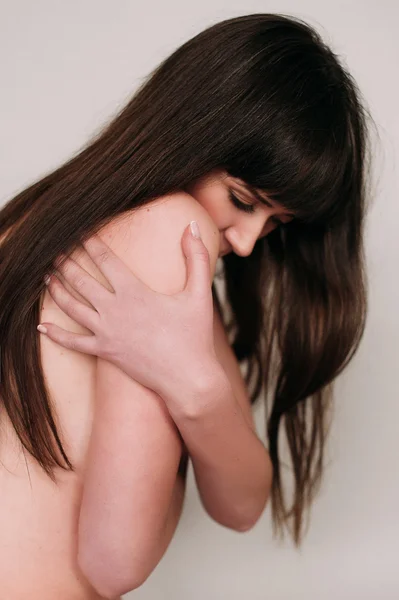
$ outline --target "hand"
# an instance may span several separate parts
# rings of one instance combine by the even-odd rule
[[[201,239],[192,237],[189,225],[182,235],[182,246],[187,262],[188,275],[185,289],[174,295],[167,295],[153,291],[140,280],[96,234],[83,244],[84,248],[116,292],[111,292],[70,258],[55,261],[55,266],[72,287],[92,304],[93,309],[72,296],[57,277],[52,275],[48,287],[50,295],[60,308],[74,320],[92,331],[94,335],[85,335],[69,332],[52,323],[41,323],[47,328],[47,336],[55,342],[66,348],[97,356],[112,362],[129,376],[162,396],[171,388],[178,389],[180,376],[186,381],[191,376],[206,387],[209,377],[213,372],[211,365],[217,362],[213,338],[213,308],[208,250]],[[134,311],[132,311],[132,298],[134,298]]]

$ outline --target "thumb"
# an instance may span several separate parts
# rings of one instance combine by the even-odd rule
[[[186,257],[187,271],[187,281],[185,289],[191,293],[198,294],[198,293],[209,292],[210,278],[210,262],[209,253],[201,237],[195,237],[192,232],[191,226],[193,225],[193,229],[200,235],[198,225],[196,221],[191,221],[190,225],[185,229],[182,240],[183,251]]]

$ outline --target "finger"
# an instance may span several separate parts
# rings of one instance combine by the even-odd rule
[[[48,289],[51,296],[57,305],[69,316],[74,320],[83,326],[95,332],[99,322],[99,315],[96,310],[87,306],[72,296],[64,286],[62,282],[53,274],[48,285]]]
[[[84,269],[74,260],[70,257],[64,256],[62,255],[54,261],[54,264],[58,270],[73,288],[89,301],[95,308],[98,308],[104,304],[111,292],[89,273]]]
[[[137,288],[145,288],[143,283],[112,250],[101,238],[98,234],[93,234],[90,238],[82,242],[82,244],[93,261],[111,284],[115,291],[127,281],[134,281]]]
[[[41,332],[58,344],[68,349],[81,352],[92,355],[99,355],[95,335],[86,335],[74,333],[65,330],[54,324],[46,322],[42,322],[39,326],[44,326],[48,332],[46,333]]]
[[[184,232],[182,240],[183,250],[186,257],[187,269],[187,281],[185,289],[191,293],[200,294],[204,293],[209,293],[209,289],[211,277],[209,253],[201,238],[194,238],[191,233],[189,225]]]

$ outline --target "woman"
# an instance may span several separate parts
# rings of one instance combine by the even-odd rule
[[[275,525],[289,527],[297,544],[301,540],[303,511],[311,502],[322,475],[326,417],[333,381],[357,350],[364,328],[366,305],[363,242],[368,148],[365,110],[353,79],[315,32],[300,20],[278,15],[255,14],[222,21],[196,36],[167,58],[104,131],[74,158],[14,198],[0,212],[1,257],[0,306],[2,362],[1,471],[0,528],[2,532],[1,579],[5,597],[66,598],[115,597],[140,585],[159,561],[176,528],[184,496],[184,450],[190,454],[203,504],[214,519],[241,532],[258,520],[270,491]],[[146,315],[148,296],[129,296],[129,271],[119,276],[116,299],[130,298],[131,311],[112,312],[114,304],[106,299],[101,315],[105,344],[69,348],[55,335],[37,337],[38,322],[52,323],[71,333],[96,334],[93,311],[84,313],[90,328],[81,324],[82,310],[71,319],[59,285],[57,303],[42,282],[61,253],[74,260],[56,263],[67,291],[88,308],[98,306],[100,287],[91,295],[79,266],[111,291],[112,272],[101,259],[102,240],[145,285],[173,299],[160,301],[155,310],[156,336],[148,323],[137,331],[133,315]],[[209,288],[218,256],[222,256],[232,350],[226,337],[223,314],[213,282],[214,316],[203,277],[198,297],[182,295],[178,306],[191,324],[193,305],[197,310],[199,342],[189,344],[189,328],[174,347],[176,296],[185,286],[184,256],[178,240],[184,229],[183,252],[191,262],[193,249],[186,225],[197,220],[205,246],[198,261],[209,255]],[[248,399],[237,361],[247,364],[245,379],[253,402],[267,388],[273,396],[268,422],[269,455],[255,434]],[[294,473],[294,495],[290,507],[283,496],[278,447],[280,424],[284,424]],[[129,317],[116,336],[113,313]],[[156,366],[148,365],[153,354]]]

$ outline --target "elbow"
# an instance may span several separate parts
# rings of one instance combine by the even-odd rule
[[[246,532],[253,528],[259,520],[263,513],[271,495],[273,476],[273,469],[271,461],[268,454],[265,454],[266,460],[266,468],[262,468],[262,472],[258,479],[257,485],[247,492],[246,498],[241,497],[240,501],[232,502],[231,498],[227,501],[225,497],[223,503],[214,501],[210,503],[209,498],[200,493],[203,505],[209,515],[214,520],[220,524],[228,528],[238,532]]]
[[[242,520],[236,522],[236,525],[231,528],[238,532],[246,532],[250,530],[255,526],[259,519],[263,511],[254,517],[252,516],[251,518],[241,519]]]
[[[241,514],[227,517],[226,515],[220,516],[208,513],[214,521],[223,526],[229,529],[233,530],[237,532],[246,532],[253,528],[259,518],[248,519],[248,517]]]
[[[233,530],[240,532],[246,532],[253,528],[259,520],[265,509],[271,494],[273,474],[273,468],[268,454],[267,456],[267,463],[266,476],[257,496],[241,511],[241,518],[237,517],[237,523]]]
[[[270,488],[268,488],[257,498],[256,502],[252,502],[244,507],[236,507],[235,510],[231,510],[231,506],[229,511],[218,512],[207,510],[208,514],[218,523],[228,528],[238,532],[246,532],[253,528],[258,522],[264,511],[270,496]]]
[[[138,588],[144,583],[151,572],[145,573],[134,572],[133,568],[126,569],[124,565],[119,561],[115,555],[111,557],[110,550],[101,554],[98,548],[96,550],[90,549],[78,552],[78,565],[92,587],[103,598],[109,600],[114,600],[125,594]]]
[[[246,532],[252,529],[256,524],[259,520],[262,514],[264,509],[264,504],[261,510],[259,510],[255,513],[253,512],[249,514],[242,514],[237,517],[230,527],[232,529],[238,532]]]
[[[232,513],[216,514],[213,512],[207,511],[210,516],[218,523],[223,526],[238,532],[246,532],[253,528],[259,520],[264,511],[267,500],[267,497],[266,500],[256,507],[251,507],[251,510],[237,510]]]

